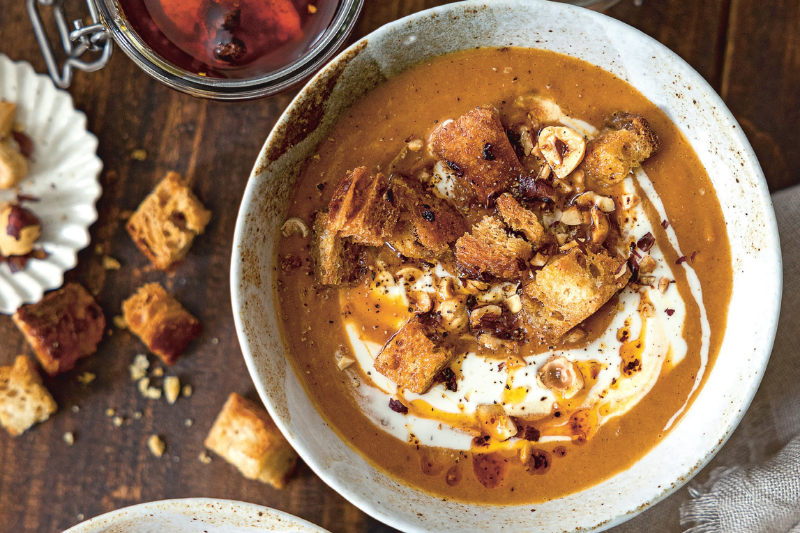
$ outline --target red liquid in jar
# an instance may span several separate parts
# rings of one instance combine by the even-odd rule
[[[211,77],[228,78],[248,78],[263,75],[289,65],[311,48],[333,19],[338,5],[338,0],[119,0],[119,4],[130,26],[149,47],[166,61],[186,71]]]

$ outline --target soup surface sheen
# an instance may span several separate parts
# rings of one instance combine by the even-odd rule
[[[304,168],[287,216],[300,218],[311,229],[317,212],[326,209],[341,179],[359,166],[374,174],[430,177],[445,197],[448,175],[438,182],[427,142],[433,130],[480,107],[497,109],[505,129],[532,120],[526,97],[557,104],[546,123],[568,127],[592,141],[612,114],[619,111],[644,116],[661,143],[657,152],[625,179],[601,191],[615,202],[611,207],[629,261],[628,268],[649,253],[655,263],[646,276],[642,274],[575,329],[555,342],[505,342],[494,351],[465,334],[450,368],[430,390],[413,394],[376,371],[375,358],[401,327],[420,313],[420,295],[438,296],[442,282],[466,288],[451,252],[429,262],[408,261],[389,246],[373,249],[358,282],[347,287],[324,287],[315,278],[311,236],[290,235],[281,239],[276,259],[277,291],[285,348],[295,373],[323,417],[345,442],[377,467],[406,484],[443,498],[491,504],[538,503],[576,492],[605,480],[630,466],[655,446],[676,424],[710,371],[722,340],[732,284],[730,253],[724,219],[712,185],[693,149],[668,117],[627,82],[581,60],[542,50],[507,48],[470,50],[441,57],[419,65],[381,84],[348,110]],[[546,386],[543,367],[556,358],[569,361],[583,378],[581,391],[572,394]],[[508,294],[479,291],[476,299],[513,309],[508,299],[523,288],[511,285]],[[491,202],[465,215],[470,227],[494,211]],[[551,210],[537,212],[551,228],[559,224]],[[480,414],[494,404],[503,406],[498,417]],[[488,284],[502,293],[507,284],[492,281]],[[418,269],[416,275],[401,272],[407,265]],[[571,251],[551,248],[559,257]],[[623,265],[616,275],[630,275]],[[634,197],[636,205],[622,209]]]

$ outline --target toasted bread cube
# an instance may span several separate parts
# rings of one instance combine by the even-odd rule
[[[47,389],[44,385],[33,361],[25,355],[19,355],[13,365],[0,367],[0,424],[13,436],[18,436],[35,424],[46,421],[57,409],[56,403]]]
[[[505,279],[512,279],[518,277],[524,265],[532,256],[532,247],[530,243],[521,238],[508,234],[502,222],[495,217],[487,216],[472,228],[471,232],[462,236],[456,243],[456,258],[458,266],[467,274],[472,277],[478,277],[483,273],[488,273],[498,278]]]
[[[399,387],[415,393],[424,393],[430,389],[436,377],[453,359],[455,355],[453,351],[437,342],[437,335],[429,328],[419,322],[416,318],[411,318],[391,339],[384,347],[375,360],[375,369],[395,383]]]
[[[534,333],[545,339],[553,340],[558,338],[594,313],[627,284],[630,275],[627,270],[620,270],[625,260],[613,259],[604,252],[595,253],[582,251],[577,247],[573,247],[567,254],[556,257],[537,273],[535,279],[525,287],[523,306],[527,321]]]
[[[21,307],[13,316],[14,321],[34,350],[44,370],[52,376],[71,370],[79,359],[93,354],[103,337],[106,321],[103,311],[84,287],[77,283],[69,283],[62,288],[47,295],[38,303]]]
[[[25,178],[29,169],[27,159],[7,141],[0,140],[0,189],[13,189]]]
[[[520,164],[497,113],[493,108],[479,107],[452,121],[446,121],[431,134],[429,141],[433,155],[447,161],[460,179],[470,185],[476,197],[486,205],[492,199],[508,189],[519,175]]]
[[[12,132],[16,114],[17,105],[10,102],[0,101],[0,140],[6,140],[10,137]]]
[[[284,487],[297,465],[298,456],[263,407],[236,394],[232,393],[221,410],[205,441],[205,446],[219,455],[234,466],[247,478],[261,481],[280,489]]]
[[[331,286],[345,285],[353,282],[358,278],[359,268],[359,261],[363,252],[363,247],[342,237],[339,232],[331,229],[327,212],[319,212],[316,216],[313,229],[312,252],[314,263],[315,276],[318,282],[324,285]]]
[[[396,175],[392,180],[392,189],[394,202],[402,213],[389,244],[396,250],[407,257],[422,259],[434,259],[450,249],[450,244],[465,232],[467,228],[465,219],[451,204],[423,189],[420,184]]]
[[[526,209],[521,205],[509,194],[504,194],[497,201],[497,209],[504,222],[515,231],[522,233],[535,250],[551,241],[550,234],[547,233],[535,213]]]
[[[329,225],[331,231],[339,231],[341,237],[350,237],[353,242],[369,246],[381,246],[391,234],[399,214],[392,201],[391,193],[387,195],[389,188],[389,180],[381,173],[371,178],[365,167],[359,167],[348,174],[338,185],[329,203]]]
[[[195,237],[203,233],[212,215],[195,196],[178,173],[170,171],[150,195],[148,195],[128,221],[127,230],[136,244],[145,256],[160,270],[167,270],[183,259],[189,251]]]
[[[174,364],[192,340],[196,339],[202,332],[202,326],[198,320],[187,311],[157,283],[149,283],[139,288],[137,292],[122,303],[123,317],[130,330],[142,340],[151,352],[157,355],[168,365]]]
[[[589,179],[607,185],[612,185],[620,182],[634,169],[658,150],[660,145],[660,141],[645,118],[635,114],[622,113],[615,114],[607,124],[607,128],[587,145],[582,167]]]

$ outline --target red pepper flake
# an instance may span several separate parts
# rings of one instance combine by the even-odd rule
[[[488,143],[485,143],[483,147],[483,159],[487,161],[493,161],[497,158],[496,157],[493,153],[492,148],[493,150],[492,144]]]
[[[668,316],[672,316],[675,312],[675,310],[673,309],[665,309],[665,311]]]
[[[498,372],[502,371],[505,366],[505,362],[502,362],[498,364]]]
[[[667,229],[669,226],[670,225],[668,220],[664,219],[661,223],[662,228]]]
[[[694,263],[696,255],[700,252],[698,251],[694,251],[692,254],[690,259],[692,263]]]
[[[22,194],[18,194],[17,197],[17,201],[21,203],[25,201],[30,202],[39,202],[40,198],[37,197],[32,195]]]
[[[680,256],[675,262],[676,265],[679,265],[683,263],[687,260],[686,256]]]
[[[389,407],[394,411],[403,414],[408,414],[408,408],[402,403],[400,401],[390,397],[389,403]]]
[[[453,392],[457,392],[457,377],[455,373],[452,369],[448,367],[439,373],[434,379],[435,382],[445,383],[445,389]]]

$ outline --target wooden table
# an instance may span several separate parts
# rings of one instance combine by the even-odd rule
[[[198,459],[205,435],[228,394],[233,391],[256,397],[239,348],[231,313],[228,276],[232,237],[240,200],[252,165],[266,136],[294,93],[247,103],[227,104],[197,100],[173,91],[150,79],[117,49],[109,67],[96,74],[78,74],[71,89],[77,107],[87,113],[90,129],[100,138],[99,155],[105,164],[99,221],[92,227],[93,245],[81,253],[79,266],[66,277],[80,281],[95,292],[109,319],[119,313],[120,302],[145,281],[161,281],[205,324],[205,334],[168,373],[193,386],[195,394],[172,405],[143,399],[129,377],[128,366],[143,346],[127,332],[116,331],[103,342],[98,353],[69,373],[46,381],[61,409],[52,419],[15,439],[0,430],[0,530],[17,533],[57,532],[104,512],[151,500],[200,496],[241,500],[263,504],[298,515],[334,532],[384,531],[390,529],[360,512],[324,484],[304,464],[284,492],[245,479],[219,457],[204,465]],[[800,182],[800,151],[793,145],[800,121],[800,3],[794,0],[624,0],[608,13],[638,28],[670,47],[697,69],[724,98],[754,145],[772,191]],[[198,239],[186,263],[173,276],[150,271],[124,230],[121,213],[134,208],[168,170],[177,170],[191,177],[197,194],[214,213],[206,234]],[[1,0],[0,5],[0,51],[15,60],[28,60],[42,73],[45,69],[22,0]],[[367,0],[354,39],[402,16],[442,3],[434,0]],[[9,364],[17,353],[32,353],[8,316],[0,318],[0,364]],[[146,441],[150,434],[161,434],[167,443],[167,453],[158,460],[147,450]],[[122,270],[105,271],[100,260],[105,253],[122,261]],[[98,376],[90,385],[81,385],[76,378],[86,371]],[[106,413],[111,408],[126,421],[118,428]],[[62,438],[65,432],[75,433],[75,444],[69,447]],[[144,148],[148,157],[141,162],[130,154]],[[144,415],[134,421],[136,410]]]

